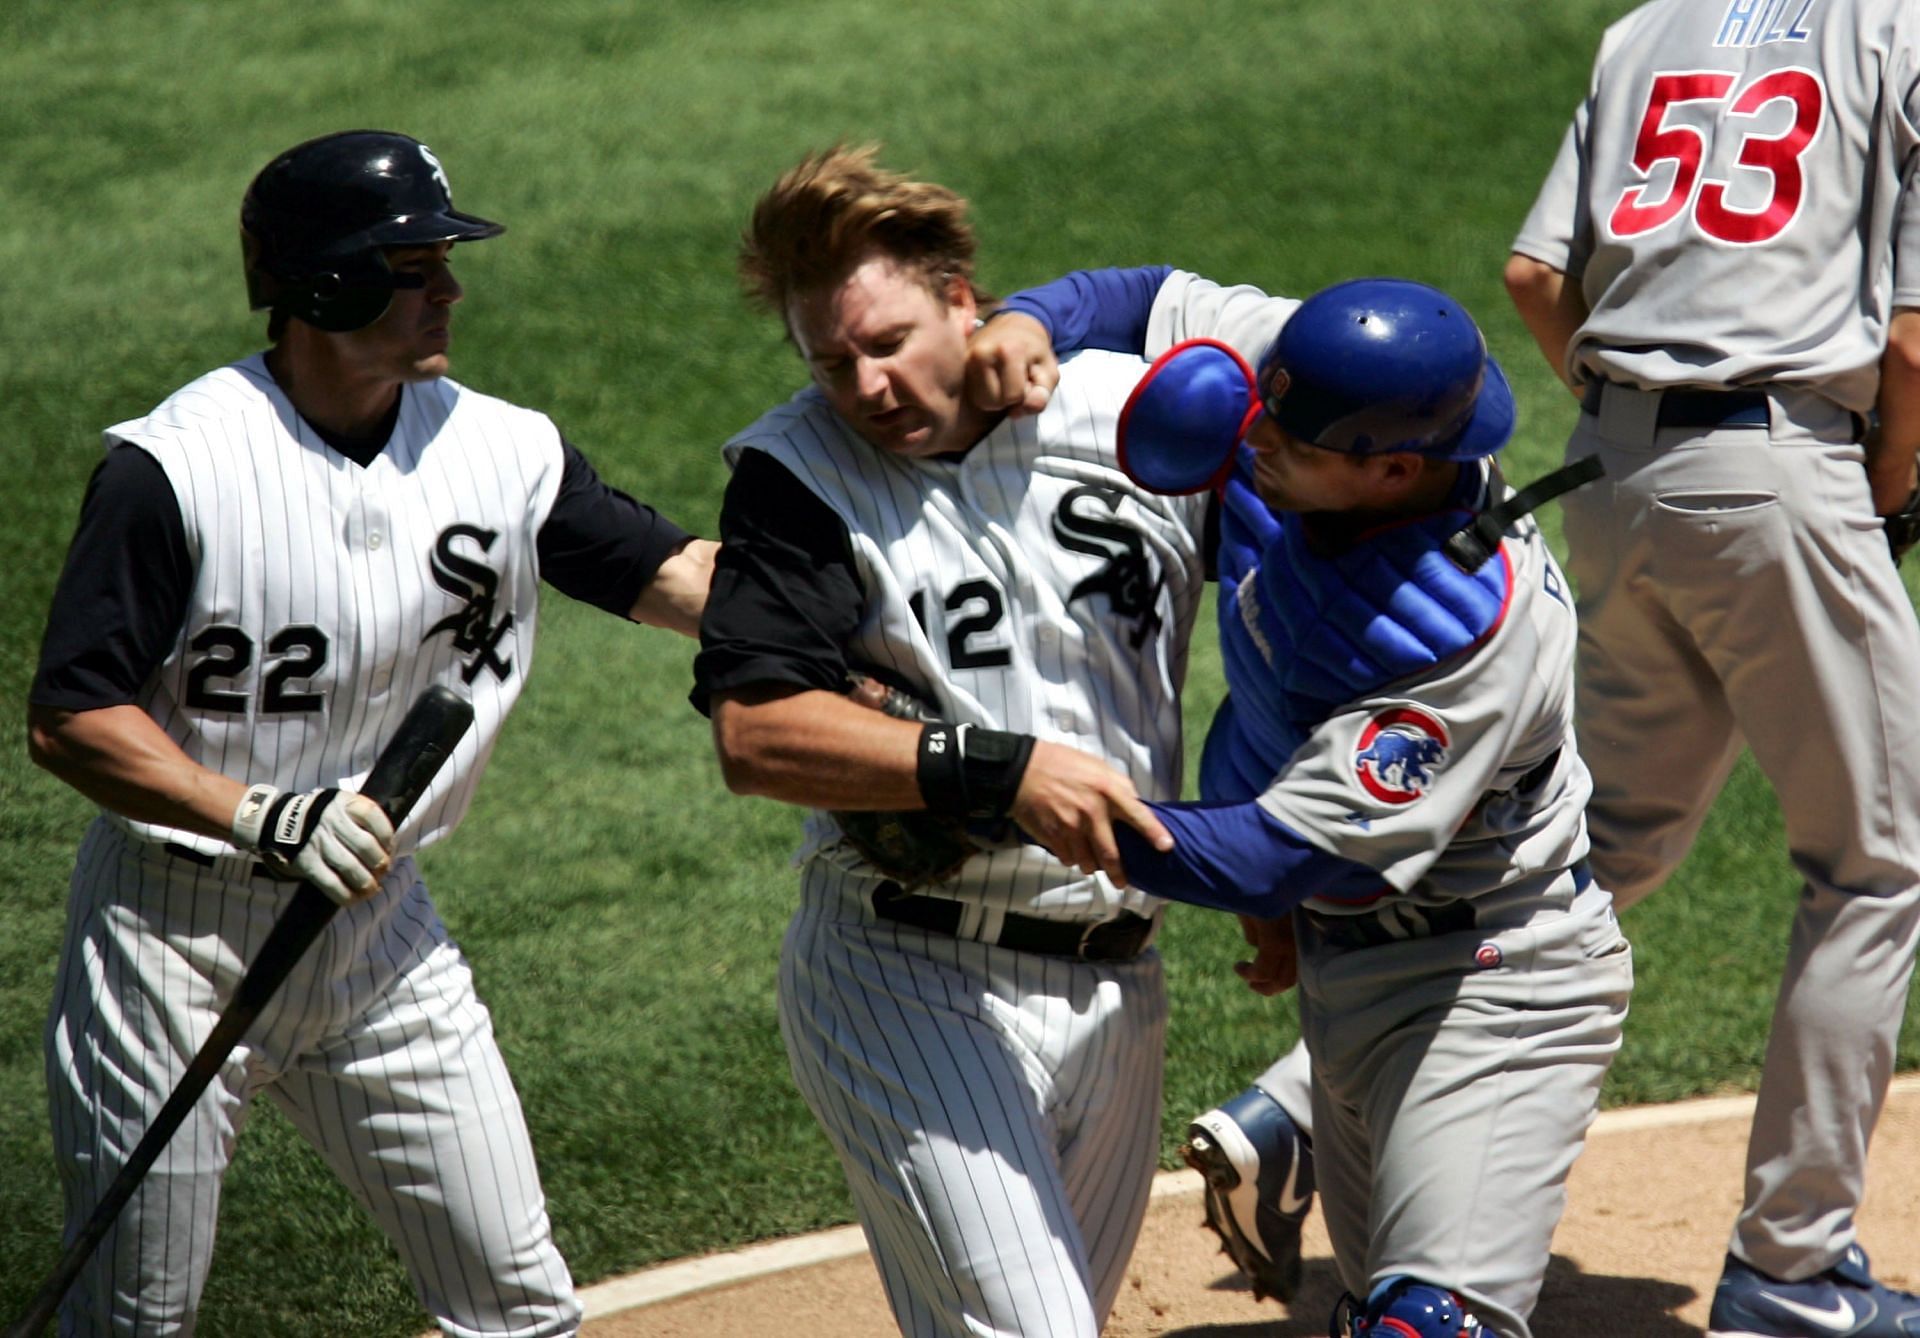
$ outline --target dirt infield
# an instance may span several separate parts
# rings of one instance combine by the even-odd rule
[[[1555,1238],[1554,1259],[1534,1322],[1538,1338],[1670,1338],[1701,1333],[1733,1213],[1738,1207],[1750,1097],[1610,1112],[1602,1116],[1571,1179],[1569,1211]],[[776,1335],[780,1338],[885,1338],[896,1333],[857,1230],[849,1229],[729,1254],[669,1264],[587,1290],[588,1338],[712,1338],[716,1335]],[[1320,1338],[1338,1291],[1317,1209],[1306,1227],[1306,1284],[1291,1310],[1252,1298],[1201,1228],[1197,1177],[1183,1173],[1162,1176],[1124,1290],[1104,1333],[1116,1338]],[[1884,1281],[1912,1288],[1920,1284],[1920,1076],[1897,1080],[1875,1142],[1860,1235]]]

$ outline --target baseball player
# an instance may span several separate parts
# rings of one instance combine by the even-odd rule
[[[1297,306],[1182,274],[1132,271],[1087,284],[1097,312],[1054,311],[1054,338],[1124,338],[1161,354],[1119,429],[1127,472],[1156,491],[1222,488],[1220,628],[1229,692],[1208,734],[1198,803],[1148,803],[1175,839],[1164,849],[1116,831],[1129,880],[1158,895],[1252,917],[1255,987],[1284,985],[1286,955],[1297,951],[1303,1036],[1310,1056],[1314,1169],[1346,1298],[1334,1321],[1336,1334],[1526,1338],[1576,1155],[1619,1040],[1631,985],[1631,952],[1584,860],[1587,774],[1571,739],[1574,621],[1562,579],[1529,512],[1546,490],[1512,496],[1490,461],[1513,430],[1512,394],[1469,315],[1442,292],[1409,281],[1370,279],[1335,285]],[[1019,315],[1002,323],[1005,337],[1046,331]],[[1255,372],[1221,333],[1255,350]],[[1021,309],[1047,311],[1045,294],[1023,296]]]
[[[193,380],[146,415],[110,427],[54,598],[30,703],[32,756],[103,808],[79,846],[45,1057],[69,1234],[77,1231],[162,1104],[301,878],[343,903],[145,1179],[61,1308],[61,1333],[190,1333],[210,1256],[221,1181],[252,1097],[266,1094],[325,1158],[393,1240],[428,1311],[450,1335],[574,1333],[582,1313],[550,1229],[521,1110],[464,960],[435,912],[412,855],[456,826],[531,666],[539,579],[617,614],[693,633],[715,549],[606,485],[544,415],[478,394],[447,378],[453,245],[499,235],[501,226],[453,208],[443,167],[425,145],[402,134],[358,130],[308,141],[273,159],[250,184],[240,214],[251,305],[270,309],[269,349]],[[472,698],[476,723],[399,832],[353,791],[411,701],[436,682]]]
[[[1920,920],[1920,631],[1876,516],[1897,512],[1914,492],[1920,411],[1920,200],[1910,186],[1920,140],[1920,13],[1896,0],[1798,0],[1789,4],[1665,0],[1637,9],[1606,32],[1583,101],[1507,264],[1508,289],[1548,361],[1582,401],[1567,454],[1604,461],[1606,480],[1568,499],[1565,532],[1580,599],[1578,722],[1596,786],[1590,815],[1596,873],[1628,905],[1657,888],[1685,855],[1745,742],[1779,796],[1794,865],[1804,878],[1749,1142],[1744,1196],[1709,1321],[1714,1335],[1894,1335],[1920,1331],[1920,1299],[1875,1283],[1854,1231],[1869,1146],[1894,1059]]]
[[[962,399],[965,343],[980,311],[966,203],[944,188],[881,169],[869,148],[811,155],[759,200],[745,237],[741,267],[751,290],[783,320],[813,384],[730,440],[721,551],[696,663],[696,703],[710,705],[721,768],[731,788],[811,807],[800,855],[801,903],[783,944],[778,1010],[795,1080],[839,1156],[895,1316],[904,1334],[1096,1336],[1120,1286],[1157,1163],[1165,995],[1153,939],[1161,903],[1125,886],[1112,830],[1130,823],[1165,841],[1139,797],[1174,798],[1183,761],[1178,696],[1201,589],[1205,499],[1157,498],[1131,483],[1115,463],[1114,422],[1145,366],[1139,358],[1092,352],[1068,362],[1048,410],[1018,421],[981,413]],[[912,889],[891,878],[849,842],[830,810],[912,810],[992,821],[1010,816],[1037,841],[981,850],[951,875]],[[943,721],[894,720],[842,696],[849,668],[871,668],[913,688]]]

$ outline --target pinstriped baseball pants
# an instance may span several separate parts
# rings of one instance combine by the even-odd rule
[[[907,1336],[986,1335],[1095,1338],[1116,1297],[1142,1220],[1157,1160],[1166,1002],[1157,952],[1125,963],[1089,963],[1023,953],[857,917],[827,895],[807,900],[789,928],[781,959],[780,1018],[795,1079],[843,1163],[866,1237],[900,1328]]]
[[[377,897],[341,910],[265,1009],[166,1148],[68,1296],[59,1316],[61,1334],[190,1334],[211,1255],[221,1183],[253,1095],[265,1094],[320,1153],[394,1243],[427,1310],[447,1333],[467,1338],[530,1338],[574,1332],[581,1316],[567,1268],[554,1246],[520,1106],[470,975],[408,858],[398,865]],[[72,884],[67,933],[47,1035],[47,1073],[55,1149],[65,1190],[68,1232],[76,1233],[175,1085],[291,894],[291,884],[227,880],[128,839],[102,821],[83,840]]]

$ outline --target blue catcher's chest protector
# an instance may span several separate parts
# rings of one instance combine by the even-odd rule
[[[1463,506],[1387,528],[1334,555],[1312,552],[1300,515],[1274,513],[1260,500],[1251,483],[1250,457],[1244,452],[1222,493],[1218,613],[1228,693],[1209,731],[1201,765],[1201,796],[1208,802],[1245,801],[1264,791],[1315,727],[1344,705],[1399,680],[1418,675],[1475,646],[1497,626],[1507,603],[1511,574],[1503,555],[1464,572],[1444,552],[1444,544],[1473,514]],[[1485,485],[1479,470],[1466,468],[1456,498],[1478,497]]]

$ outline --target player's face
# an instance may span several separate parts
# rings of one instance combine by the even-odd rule
[[[1312,445],[1282,430],[1269,413],[1261,413],[1245,437],[1254,454],[1253,473],[1256,488],[1263,500],[1277,509],[1298,512],[1371,510],[1380,504],[1377,467],[1384,457],[1361,457]]]
[[[389,267],[397,274],[418,274],[425,286],[395,290],[386,312],[374,323],[347,336],[354,360],[370,373],[395,381],[418,382],[445,375],[449,367],[451,309],[465,292],[449,268],[453,243],[445,242],[430,245],[384,248]]]
[[[951,279],[942,295],[931,291],[920,275],[881,255],[863,262],[835,288],[796,295],[786,314],[791,334],[815,381],[836,411],[865,439],[880,449],[921,458],[966,448],[978,437],[981,425],[963,397],[966,340],[976,320],[976,303],[965,279]]]

